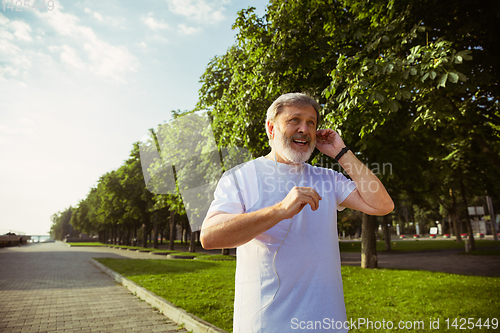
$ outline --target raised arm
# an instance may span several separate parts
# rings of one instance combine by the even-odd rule
[[[368,168],[356,157],[352,151],[349,151],[340,158],[338,162],[356,184],[357,189],[352,192],[341,204],[344,207],[358,210],[370,215],[388,215],[394,208],[394,203],[382,183],[374,173]],[[316,146],[320,151],[333,158],[346,146],[340,136],[334,131],[330,129],[324,129],[317,132],[317,141]]]

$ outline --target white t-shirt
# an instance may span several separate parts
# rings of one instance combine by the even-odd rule
[[[291,219],[284,220],[247,243],[237,248],[237,259],[233,333],[308,332],[347,332],[346,317],[341,276],[341,270],[337,231],[337,210],[344,209],[340,205],[357,186],[342,174],[329,169],[314,167],[308,164],[294,165],[282,164],[262,157],[236,167],[225,173],[219,182],[209,211],[222,211],[233,214],[247,213],[271,206],[284,199],[293,186],[305,186],[314,188],[322,198],[317,211],[312,211],[309,205],[305,206],[302,211]],[[273,259],[279,247],[278,252],[273,265]]]

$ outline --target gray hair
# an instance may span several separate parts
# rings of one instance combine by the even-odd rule
[[[272,144],[272,139],[267,126],[267,123],[269,120],[274,121],[277,117],[284,107],[291,106],[302,108],[306,107],[311,106],[315,109],[317,117],[317,124],[319,124],[320,118],[319,111],[320,107],[319,103],[306,93],[288,93],[282,95],[275,100],[268,109],[267,111],[266,126],[265,126],[270,145]]]

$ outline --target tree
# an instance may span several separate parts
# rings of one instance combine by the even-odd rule
[[[210,108],[218,147],[233,145],[248,148],[255,157],[268,151],[263,123],[265,111],[275,97],[287,91],[307,91],[325,106],[322,113],[326,127],[341,128],[344,140],[355,149],[365,163],[392,164],[394,172],[380,175],[393,198],[407,197],[410,205],[424,205],[430,189],[439,186],[441,194],[460,183],[459,178],[437,179],[431,173],[440,169],[439,174],[458,175],[458,170],[481,169],[486,174],[498,174],[500,115],[499,111],[498,60],[498,4],[494,1],[484,1],[472,7],[468,1],[375,1],[343,0],[345,1],[271,2],[264,17],[256,17],[253,7],[240,12],[233,27],[238,30],[236,43],[224,55],[213,58],[202,77],[198,108]],[[474,166],[449,163],[453,155],[461,160],[477,151],[482,157],[472,161]],[[329,164],[333,161],[316,156],[312,163]]]
[[[371,141],[371,133],[379,132],[381,124],[386,124],[402,113],[411,115],[407,127],[420,136],[430,138],[435,142],[424,151],[434,170],[445,167],[444,177],[455,176],[451,180],[439,179],[438,183],[448,182],[458,185],[464,181],[459,177],[464,169],[479,169],[491,175],[499,174],[499,97],[498,74],[499,70],[498,31],[499,6],[497,2],[485,1],[475,6],[466,1],[451,2],[415,1],[401,3],[380,1],[368,3],[356,1],[345,1],[359,26],[364,28],[359,38],[364,40],[357,52],[343,55],[331,73],[332,81],[330,87],[324,91],[333,112],[329,114],[344,123],[361,120],[364,124],[360,131],[361,137]],[[458,222],[457,201],[454,195],[450,213]],[[466,219],[470,237],[473,245],[473,237],[470,222]],[[440,193],[450,192],[450,185]],[[484,189],[486,183],[476,183]],[[465,192],[461,200],[466,201]]]
[[[58,240],[62,240],[67,237],[78,237],[79,231],[75,229],[70,225],[70,221],[72,216],[73,209],[70,205],[70,207],[63,211],[55,214],[51,217],[53,223],[50,230],[50,235],[52,239]]]

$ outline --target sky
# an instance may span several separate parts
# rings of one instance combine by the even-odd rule
[[[172,110],[192,110],[198,101],[199,79],[214,56],[223,54],[235,41],[236,31],[231,29],[238,11],[249,6],[256,7],[258,16],[263,16],[268,1],[260,0],[112,0],[54,1],[36,0],[38,6],[46,3],[47,9],[35,10],[32,6],[35,0],[23,1],[30,7],[12,7],[7,0],[0,2],[0,235],[10,231],[32,235],[49,234],[52,215],[71,206],[77,206],[104,173],[118,169],[128,157],[133,145],[148,133],[148,129],[169,120]]]

